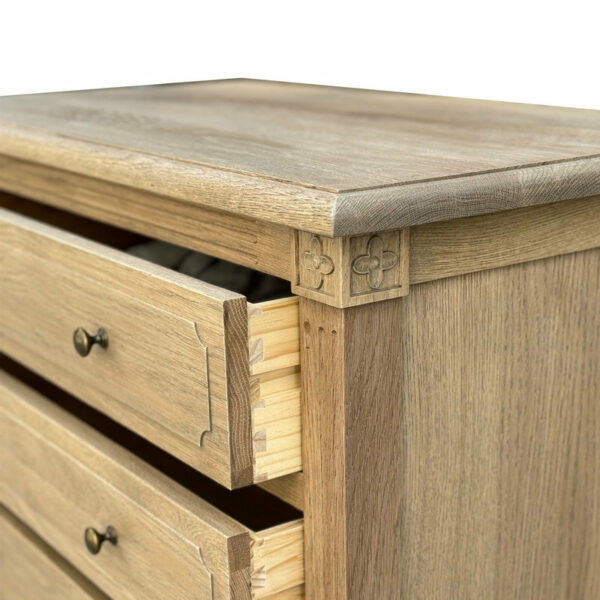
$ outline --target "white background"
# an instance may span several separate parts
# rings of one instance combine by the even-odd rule
[[[592,1],[460,1],[326,1],[197,1],[135,2],[105,0],[98,2],[47,0],[41,2],[0,0],[0,95],[236,77],[246,77],[593,108],[600,108],[600,49],[598,0]]]

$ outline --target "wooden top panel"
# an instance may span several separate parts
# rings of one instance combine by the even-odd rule
[[[247,80],[228,80],[211,82],[6,97],[0,99],[0,153],[222,210],[332,235],[369,232],[600,193],[600,111],[584,110]]]

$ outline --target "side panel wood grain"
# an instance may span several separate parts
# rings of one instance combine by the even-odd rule
[[[417,285],[405,299],[342,311],[301,299],[304,402],[305,551],[307,593],[315,598],[490,599],[518,598],[564,600],[599,596],[600,524],[600,368],[600,249],[596,249]]]
[[[304,580],[303,540],[303,520],[297,520],[251,534],[252,544],[251,576],[252,582],[253,598],[271,598],[303,584]]]
[[[397,519],[399,551],[393,577],[399,583],[397,598],[458,599],[507,599],[563,600],[600,598],[600,442],[600,248],[534,262],[413,286],[399,313],[403,326],[397,401],[401,416],[397,430],[399,463],[393,465],[401,475]]]
[[[418,226],[411,228],[410,245],[410,283],[414,284],[484,270],[600,247],[600,196],[596,196],[518,209],[492,214]]]

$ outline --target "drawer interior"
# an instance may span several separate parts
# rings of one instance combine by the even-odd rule
[[[287,521],[292,521],[302,517],[302,512],[257,486],[250,486],[230,491],[140,436],[51,383],[5,355],[0,354],[0,369],[6,372],[41,394],[46,398],[75,416],[116,443],[125,448],[184,487],[217,507],[226,514],[240,522],[250,529],[257,530],[269,528]]]
[[[133,494],[135,510],[150,511],[160,527],[179,528],[178,521],[173,519],[179,510],[196,512],[200,524],[208,509],[210,529],[220,533],[213,538],[232,536],[225,545],[244,562],[244,553],[249,551],[248,582],[253,598],[268,598],[288,589],[300,595],[303,579],[303,539],[301,513],[294,508],[256,486],[229,491],[110,419],[8,358],[0,355],[0,369],[39,394],[43,400],[39,414],[33,415],[30,408],[21,408],[13,400],[0,406],[0,411],[18,408],[14,417],[19,422],[27,423],[52,448],[85,464],[84,472],[91,470],[94,479],[99,477],[122,494]],[[49,543],[53,545],[98,585],[106,579],[108,571],[97,571],[98,562],[91,561],[75,531],[66,542],[62,533],[57,537],[61,523],[50,523],[56,510],[52,507],[46,514],[21,481],[28,476],[29,467],[23,466],[10,467],[0,475],[1,498],[17,516],[27,522]],[[234,562],[216,568],[212,566],[208,586],[215,591],[246,579],[236,571],[239,567]],[[88,504],[85,498],[79,499],[64,488],[64,480],[59,489],[63,499],[85,508]],[[87,487],[79,474],[74,474],[73,490],[85,496]],[[219,555],[219,546],[216,542],[205,542],[205,551],[208,557]],[[117,464],[122,472],[108,479],[105,464]],[[136,571],[146,558],[137,558],[134,547],[131,566]],[[18,454],[10,456],[10,447],[3,458],[13,463],[20,460]],[[124,543],[135,544],[136,532],[130,531]],[[42,496],[47,492],[38,472],[39,492]],[[170,556],[166,549],[165,562],[180,560],[177,555]],[[190,533],[188,524],[179,534],[185,538]],[[58,407],[58,412],[46,409],[44,402]],[[247,532],[249,543],[240,538],[242,530]],[[194,497],[211,505],[199,504],[196,510]],[[69,475],[57,471],[59,481]],[[119,576],[115,575],[114,586],[120,586]],[[176,555],[179,541],[171,549]],[[104,437],[116,444],[106,445]],[[190,539],[181,546],[183,550],[188,546]],[[28,420],[29,412],[35,417]]]
[[[158,407],[140,420],[136,415],[126,424],[148,438],[161,438],[163,447],[197,469],[231,488],[262,482],[301,471],[300,373],[299,352],[298,302],[289,292],[289,282],[179,248],[74,214],[15,196],[0,192],[0,206],[14,212],[112,248],[167,267],[171,270],[196,264],[206,265],[206,269],[200,269],[199,276],[206,275],[212,284],[247,296],[247,350],[235,350],[235,365],[228,355],[227,376],[246,377],[239,389],[211,394],[210,400],[192,404],[199,410],[211,401],[216,408],[211,412],[223,421],[212,421],[207,407],[199,420],[186,419],[190,426],[183,434],[172,436],[184,424],[171,413],[168,421],[160,421],[159,426],[167,429],[167,434],[156,426]],[[15,341],[6,351],[25,364],[55,381],[85,401],[114,417],[111,406],[92,386],[84,385],[78,373],[56,372],[56,364],[48,366],[48,358],[34,357],[31,348],[24,349]],[[217,434],[204,443],[198,432],[214,424]],[[188,316],[184,320],[174,321],[179,333],[188,335]],[[216,386],[229,386],[220,373],[210,380]],[[236,398],[237,406],[229,408],[230,398]],[[217,369],[217,362],[212,361],[210,369]],[[149,412],[154,405],[148,402],[146,406]],[[249,454],[251,461],[251,470],[247,466]],[[34,267],[36,259],[29,261]]]

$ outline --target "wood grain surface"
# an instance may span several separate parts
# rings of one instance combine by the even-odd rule
[[[261,482],[301,471],[301,421],[300,412],[301,396],[298,311],[298,298],[292,297],[248,305],[250,362],[250,388],[252,408],[252,429],[254,482]],[[278,491],[285,494],[287,488],[277,486]]]
[[[261,597],[303,584],[302,539],[302,521],[295,521],[260,531],[253,531],[150,466],[142,460],[4,372],[0,372],[0,468],[0,499],[8,508],[91,580],[113,598],[164,598],[249,599],[253,596],[252,583],[262,573],[257,593]],[[119,536],[117,545],[106,544],[96,557],[88,553],[83,543],[83,530],[90,525],[102,532],[109,524],[114,526]]]
[[[303,455],[305,486],[305,550],[307,594],[313,598],[485,599],[585,600],[599,597],[600,525],[600,362],[600,248],[416,285],[406,298],[343,311],[300,299],[303,364]]]
[[[250,564],[250,538],[243,526],[173,482],[115,444],[6,375],[0,374],[2,464],[0,486],[3,503],[50,544],[70,562],[115,599],[132,597],[161,598],[172,595],[182,598],[229,598],[230,582],[239,579],[239,570],[248,572]],[[109,524],[114,526],[120,539],[115,547],[108,543],[96,557],[86,551],[82,533],[89,525],[103,532]]]
[[[328,235],[365,233],[591,195],[600,192],[600,111],[596,111],[244,80],[232,80],[187,84],[7,97],[0,99],[0,154],[65,170],[208,207]]]
[[[0,155],[0,189],[131,231],[175,244],[286,279],[290,279],[289,239],[291,234],[288,227],[208,208],[194,204],[81,175]],[[14,211],[21,198],[13,198],[11,204]],[[8,201],[7,194],[0,201]]]
[[[400,486],[396,534],[399,551],[392,576],[399,593],[388,597],[412,599],[481,599],[590,600],[600,597],[600,440],[600,253],[598,249],[414,286],[395,317],[402,322],[402,349],[396,371],[399,418],[398,441]]]
[[[265,222],[253,221],[237,215],[232,215],[145,194],[141,192],[68,173],[0,156],[0,186],[46,203],[28,201],[21,197],[0,192],[0,206],[53,223],[101,241],[104,223],[128,228],[132,231],[174,243],[293,281],[292,256],[296,245],[287,243],[293,234],[290,229]],[[600,246],[600,195],[470,217],[420,225],[410,228],[410,284],[518,263]],[[154,206],[148,213],[142,209],[144,196]],[[77,222],[74,213],[100,220]],[[122,229],[118,234],[126,239],[127,231]],[[51,206],[59,207],[50,217]],[[169,208],[160,213],[161,203]],[[138,198],[129,204],[128,198],[134,196]]]
[[[0,596],[4,600],[111,600],[105,594],[77,571],[48,545],[7,511],[4,507],[0,506]]]
[[[593,248],[600,247],[600,195],[591,198],[577,199],[534,207],[529,207],[492,214],[418,226],[411,228],[410,245],[410,281],[412,285],[432,280],[521,263]]]
[[[0,349],[229,488],[301,470],[300,446],[297,301],[293,298],[248,306],[243,296],[177,273],[43,223],[0,208],[0,262],[1,268]],[[73,349],[72,335],[76,327],[84,327],[92,334],[101,326],[109,333],[108,349],[95,348],[83,359]],[[253,433],[253,409],[261,405],[259,418]],[[253,438],[258,430],[264,443],[257,447]],[[252,365],[248,343],[253,346]],[[292,406],[291,415],[281,409]],[[250,329],[248,308],[253,315]]]
[[[300,510],[304,510],[304,472],[299,472],[258,483],[259,486],[285,501]]]
[[[400,389],[402,383],[401,358],[402,322],[398,317],[402,298],[348,309],[339,309],[301,298],[300,309],[303,394],[303,442],[306,591],[307,597],[316,600],[382,598],[395,598],[399,588],[399,566],[403,550],[401,544],[402,534],[397,519],[402,498],[401,439],[398,434],[401,428]]]
[[[293,590],[304,583],[303,534],[303,520],[294,521],[275,526],[255,534],[251,533],[252,547],[251,573],[253,597],[257,599],[278,597],[279,593]]]

